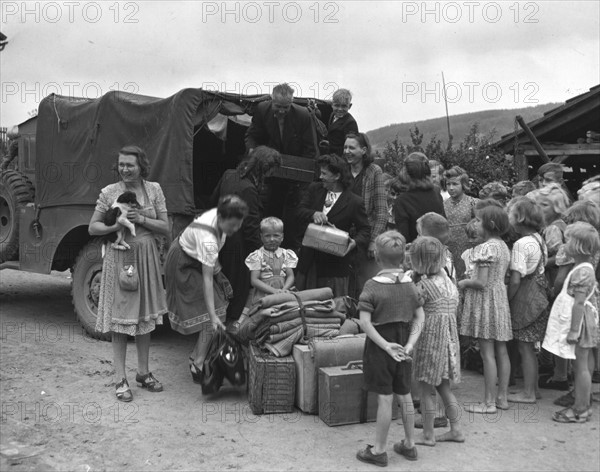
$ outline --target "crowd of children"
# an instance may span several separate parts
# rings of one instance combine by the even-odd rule
[[[585,182],[574,204],[564,184],[560,164],[550,163],[540,168],[539,189],[530,181],[517,182],[508,201],[507,187],[489,185],[481,200],[464,197],[468,187],[468,176],[460,167],[447,171],[449,198],[445,203],[447,219],[435,213],[424,214],[417,223],[419,237],[407,246],[401,234],[390,229],[376,239],[376,259],[381,271],[366,283],[358,304],[361,321],[368,338],[364,355],[364,372],[366,388],[379,394],[375,443],[357,452],[358,460],[378,466],[389,464],[386,449],[394,393],[399,396],[405,439],[393,445],[393,450],[409,460],[417,460],[417,445],[435,446],[436,441],[465,442],[455,409],[460,408],[449,383],[460,381],[460,337],[477,341],[483,363],[484,385],[482,402],[465,406],[472,413],[494,413],[499,409],[508,409],[510,403],[535,403],[540,397],[539,388],[566,387],[571,362],[575,389],[554,403],[566,407],[554,413],[552,420],[561,423],[584,423],[592,418],[591,378],[598,375],[598,264],[600,257],[600,177]],[[450,430],[440,435],[434,435],[435,390],[441,397]],[[420,387],[423,433],[418,439],[414,437],[415,420],[411,385]],[[523,390],[509,393],[510,375],[520,368],[523,379]],[[554,371],[542,377],[537,371],[545,359]],[[386,186],[396,192],[393,179],[388,179]],[[460,259],[461,267],[457,274],[453,267]]]
[[[416,220],[417,239],[407,245],[405,237],[396,230],[394,206],[396,197],[407,191],[401,180],[384,173],[384,183],[387,194],[387,231],[376,237],[374,244],[379,272],[365,283],[358,301],[361,325],[367,336],[364,354],[364,388],[378,394],[378,409],[374,443],[357,452],[357,459],[378,466],[388,465],[387,442],[392,416],[394,394],[398,396],[405,438],[392,446],[395,452],[414,462],[418,457],[416,445],[432,446],[441,441],[461,443],[466,440],[459,423],[461,405],[452,393],[451,382],[461,382],[461,346],[476,344],[483,363],[484,382],[481,402],[465,404],[465,411],[490,415],[509,408],[511,403],[535,403],[540,397],[540,389],[569,390],[569,370],[572,364],[575,388],[554,402],[563,407],[551,418],[558,423],[583,423],[591,419],[591,383],[598,375],[598,264],[600,257],[600,175],[585,182],[575,202],[563,183],[561,164],[547,163],[539,169],[538,186],[529,180],[516,183],[511,190],[498,181],[483,186],[477,198],[470,196],[470,180],[465,170],[455,166],[445,171],[438,161],[429,161],[431,177],[444,200],[444,216],[430,211]],[[275,218],[266,218],[260,225],[263,246],[246,258],[253,288],[247,307],[260,296],[293,288],[297,259],[293,251],[282,249],[283,223]],[[339,153],[345,135],[357,126],[349,112],[352,94],[343,89],[333,95],[334,113],[329,123],[329,151]],[[524,378],[521,391],[508,392],[517,372]],[[445,416],[436,418],[436,391],[442,402]],[[419,402],[423,419],[416,425],[413,411]],[[434,428],[450,425],[449,431],[435,436]],[[415,427],[422,427],[422,434],[415,438]]]

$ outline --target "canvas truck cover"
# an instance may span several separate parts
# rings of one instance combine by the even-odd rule
[[[121,92],[110,92],[97,99],[85,99],[61,96],[53,94],[43,99],[39,106],[36,145],[36,203],[41,208],[69,205],[94,205],[102,188],[119,180],[114,168],[119,150],[126,145],[138,145],[146,152],[151,166],[148,180],[159,182],[166,197],[169,213],[194,214],[193,163],[193,143],[194,127],[204,125],[219,113],[230,115],[249,113],[255,103],[265,100],[270,96],[244,96],[204,91],[200,89],[184,89],[174,95],[163,99]]]

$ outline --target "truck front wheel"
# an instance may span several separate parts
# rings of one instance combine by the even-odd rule
[[[100,290],[100,284],[102,272],[102,239],[96,238],[87,243],[80,252],[76,259],[73,270],[72,279],[72,301],[78,320],[89,335],[94,338],[104,340],[110,340],[110,334],[96,331],[96,321],[98,313],[98,305]]]

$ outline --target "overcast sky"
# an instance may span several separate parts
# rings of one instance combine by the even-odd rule
[[[93,98],[114,88],[165,98],[186,87],[199,87],[237,93],[270,93],[273,83],[287,81],[295,87],[298,95],[328,99],[337,87],[349,88],[354,95],[352,112],[363,132],[390,124],[444,116],[442,70],[446,79],[450,115],[494,108],[516,108],[540,103],[564,101],[600,83],[600,1],[501,2],[398,2],[394,1],[304,2],[267,1],[263,2],[19,2],[1,2],[1,30],[10,42],[0,54],[0,75],[2,90],[0,125],[7,126],[23,122],[46,94],[55,93]]]

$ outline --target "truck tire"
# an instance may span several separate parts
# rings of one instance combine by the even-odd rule
[[[96,237],[86,244],[77,256],[73,269],[72,280],[72,301],[77,318],[80,323],[89,336],[97,339],[106,340],[111,340],[110,333],[101,333],[96,330],[96,325],[102,268],[102,239]]]
[[[19,172],[14,170],[2,170],[0,173],[0,262],[10,261],[18,259],[19,246],[19,219],[20,209],[25,207],[29,203],[34,202],[34,188],[32,183],[26,176]]]

